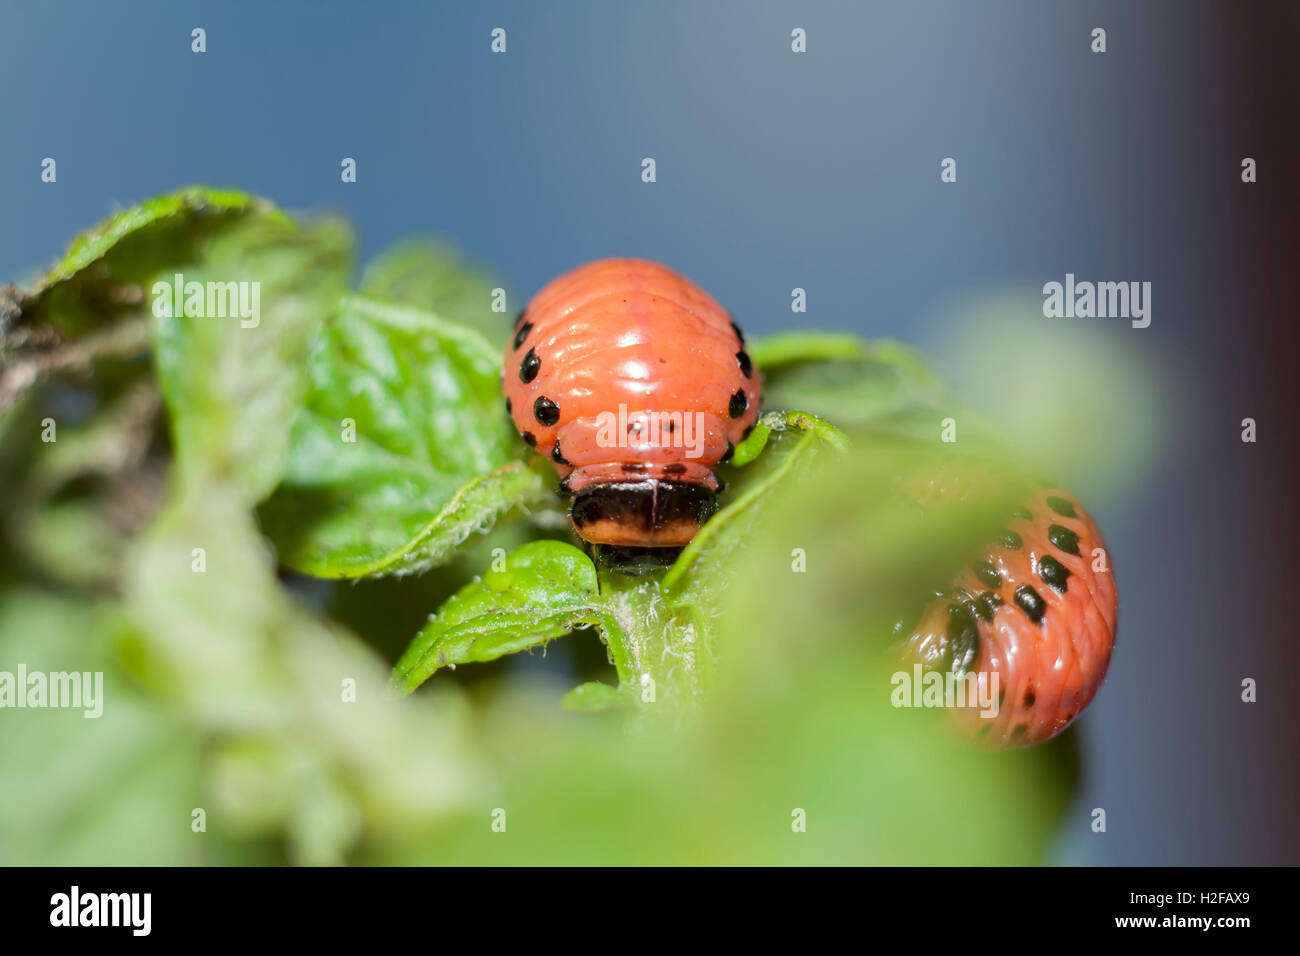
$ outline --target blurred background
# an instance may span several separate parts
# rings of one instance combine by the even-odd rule
[[[1067,864],[1294,864],[1300,845],[1296,808],[1300,724],[1286,695],[1300,655],[1290,597],[1300,519],[1289,502],[1299,481],[1292,381],[1299,350],[1293,313],[1300,193],[1288,164],[1298,154],[1300,14],[1292,3],[949,3],[388,3],[359,8],[305,3],[2,3],[0,7],[0,279],[17,280],[51,264],[79,230],[140,199],[192,181],[240,187],[294,210],[336,210],[356,225],[363,259],[404,236],[435,234],[503,277],[517,302],[558,273],[589,259],[619,254],[663,260],[703,284],[754,334],[810,326],[899,339],[927,351],[954,392],[1014,434],[1053,430],[1057,477],[1085,501],[1108,536],[1121,596],[1118,646],[1108,680],[1079,726],[1081,775],[1073,809],[1054,839],[1051,859]],[[1041,286],[1070,272],[1080,279],[1152,282],[1152,325],[1143,331],[1109,319],[1045,320]],[[1099,840],[1085,826],[1089,807],[1106,807],[1110,832]],[[1259,703],[1240,703],[1242,678],[1259,680]],[[508,53],[489,53],[492,28],[507,29]],[[57,158],[58,184],[40,182],[40,161]],[[340,183],[341,158],[357,159],[358,182]],[[1242,418],[1258,420],[1258,443],[1241,443]],[[1257,159],[1258,183],[1241,183],[1242,158]],[[940,161],[957,159],[957,183],[940,183]],[[807,30],[807,53],[791,53],[790,30]],[[207,30],[207,53],[190,52],[192,28]],[[790,312],[792,288],[807,290],[807,313]],[[657,183],[641,182],[642,158],[656,159]],[[1090,52],[1093,28],[1107,30],[1107,52]]]

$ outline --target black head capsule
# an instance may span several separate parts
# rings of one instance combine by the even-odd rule
[[[714,492],[702,484],[628,475],[625,480],[592,484],[580,490],[574,497],[570,511],[571,522],[579,536],[591,543],[643,548],[679,547],[686,545],[718,508]]]

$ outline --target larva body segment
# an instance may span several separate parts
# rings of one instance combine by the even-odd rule
[[[957,718],[978,736],[998,746],[1015,747],[1046,741],[1066,728],[1092,700],[1107,673],[1116,633],[1117,595],[1108,552],[1098,526],[1082,506],[1062,488],[1042,489],[1017,509],[1001,535],[958,575],[951,592],[931,603],[906,645],[908,658],[930,667],[997,677],[999,700],[996,717],[982,717],[976,707],[957,708]]]

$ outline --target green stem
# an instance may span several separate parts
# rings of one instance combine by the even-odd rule
[[[602,631],[618,674],[621,689],[644,710],[676,710],[690,706],[703,690],[703,677],[709,658],[706,636],[694,618],[671,609],[665,602],[658,580],[632,578],[601,567],[598,571],[601,592],[606,608]]]

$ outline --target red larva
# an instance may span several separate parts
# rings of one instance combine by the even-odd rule
[[[951,592],[929,606],[907,644],[909,658],[929,666],[997,676],[1001,700],[995,717],[984,718],[972,707],[957,709],[958,719],[981,737],[998,746],[1017,747],[1045,741],[1065,729],[1091,701],[1106,674],[1115,639],[1117,595],[1104,542],[1097,525],[1077,501],[1061,489],[1043,489],[1021,507],[990,550],[960,573]]]
[[[670,563],[716,509],[715,493],[721,489],[714,470],[749,432],[760,413],[761,377],[745,351],[744,337],[723,308],[701,288],[663,265],[637,259],[608,259],[589,263],[561,276],[539,291],[521,314],[505,353],[503,387],[509,412],[525,441],[554,462],[564,492],[572,496],[570,515],[576,533],[591,544],[603,564],[643,575]]]

